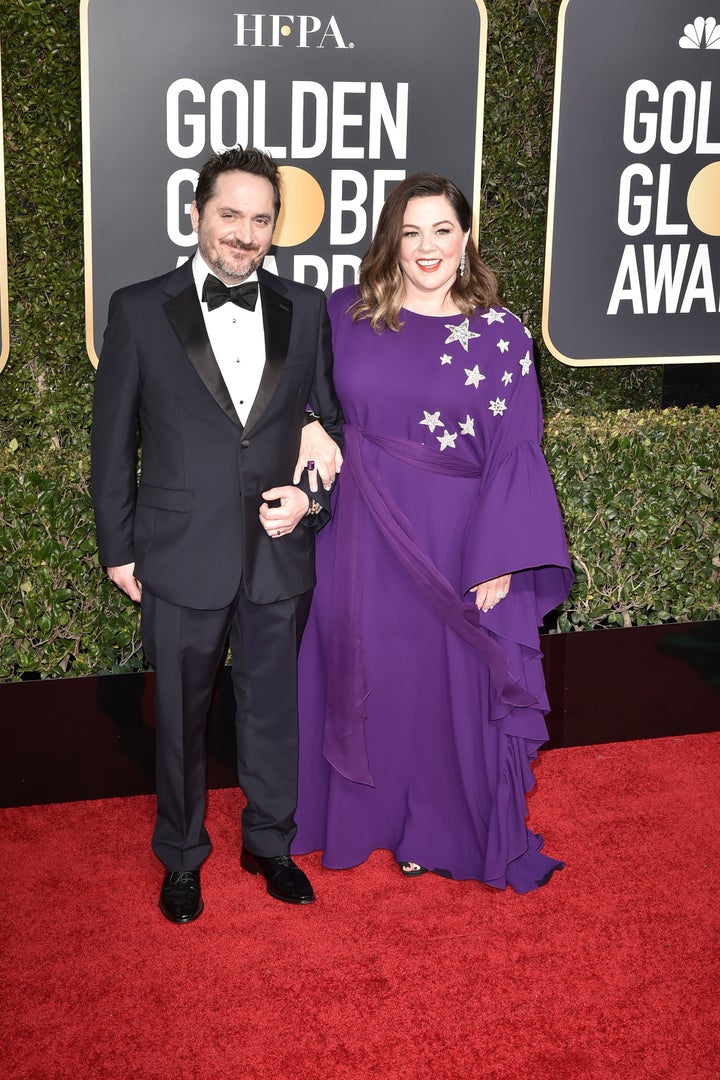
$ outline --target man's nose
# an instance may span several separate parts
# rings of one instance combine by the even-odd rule
[[[236,241],[245,245],[251,245],[254,241],[252,223],[246,219],[241,219],[236,222],[233,231]]]

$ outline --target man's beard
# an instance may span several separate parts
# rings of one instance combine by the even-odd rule
[[[221,258],[217,259],[213,268],[218,270],[226,277],[238,282],[242,282],[255,271],[262,261],[262,256],[259,255],[256,248],[249,250],[242,248],[243,253],[245,253],[250,261],[245,270],[241,272],[234,266],[229,265]]]
[[[229,245],[218,244],[216,249],[220,252],[217,257],[213,257],[212,253],[206,249],[202,236],[199,236],[200,253],[206,263],[217,276],[232,283],[240,283],[248,278],[262,263],[265,253],[255,246],[249,248],[241,245],[234,245],[233,250],[242,252],[249,261],[241,271],[236,265],[228,262],[222,257],[222,248]]]

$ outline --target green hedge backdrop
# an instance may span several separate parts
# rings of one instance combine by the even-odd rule
[[[48,0],[4,0],[0,9],[11,334],[11,353],[0,382],[0,680],[130,670],[143,666],[136,608],[105,580],[96,560],[88,486],[88,450],[92,373],[84,345],[79,4]],[[575,369],[560,364],[539,344],[556,25],[559,2],[487,0],[489,31],[480,241],[483,254],[499,274],[506,303],[523,317],[535,336],[546,415],[546,450],[565,515],[578,581],[551,628],[562,630],[719,618],[718,581],[720,572],[719,501],[716,477],[720,446],[720,417],[716,409],[661,410],[662,369],[657,366]]]

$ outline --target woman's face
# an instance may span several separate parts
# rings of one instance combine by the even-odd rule
[[[404,277],[407,298],[417,295],[426,296],[435,292],[444,296],[456,278],[459,263],[468,238],[468,232],[463,232],[452,205],[445,196],[428,196],[410,199],[406,207],[400,247],[399,262]]]

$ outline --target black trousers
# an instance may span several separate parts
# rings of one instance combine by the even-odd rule
[[[204,822],[206,804],[205,749],[206,726],[214,682],[228,636],[232,653],[232,677],[236,706],[235,718],[238,756],[238,780],[248,802],[242,814],[242,841],[249,851],[261,856],[287,855],[296,830],[294,820],[297,798],[297,654],[309,612],[312,592],[266,605],[251,604],[241,587],[231,607],[218,610],[197,610],[175,606],[144,589],[142,597],[142,637],[145,651],[156,672],[157,815],[152,844],[154,852],[168,871],[199,869],[212,848]]]

